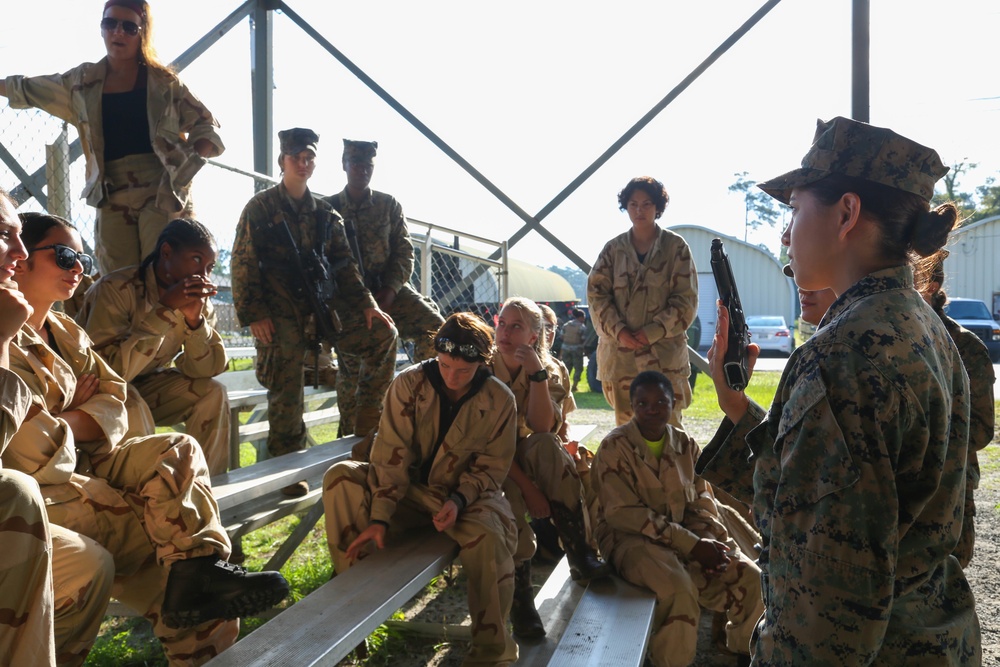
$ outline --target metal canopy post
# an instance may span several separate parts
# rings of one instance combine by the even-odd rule
[[[853,0],[852,29],[852,119],[863,122],[870,122],[870,0]]]
[[[269,175],[274,174],[273,131],[273,29],[272,3],[265,0],[256,0],[251,17],[251,40],[252,56],[251,63],[252,99],[252,123],[254,171]]]

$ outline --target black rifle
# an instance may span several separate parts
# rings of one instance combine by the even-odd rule
[[[300,252],[288,225],[287,219],[282,219],[282,226],[288,243],[293,251],[295,273],[299,277],[303,293],[311,310],[305,332],[310,346],[314,353],[316,372],[314,376],[314,387],[318,387],[319,359],[322,341],[332,342],[339,328],[339,319],[329,307],[329,302],[336,293],[335,271],[348,262],[346,258],[332,267],[325,256],[316,250],[304,254]],[[322,232],[318,238],[323,238]]]
[[[747,386],[749,379],[747,352],[750,337],[728,256],[724,250],[722,240],[717,238],[712,241],[711,250],[711,265],[718,291],[719,298],[729,311],[729,323],[728,344],[724,360],[724,369],[727,385],[735,391],[742,391]]]

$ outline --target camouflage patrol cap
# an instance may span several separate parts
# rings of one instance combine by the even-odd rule
[[[917,195],[929,201],[933,195],[935,182],[948,171],[935,151],[887,129],[837,116],[829,121],[818,120],[813,144],[803,159],[800,168],[759,184],[758,188],[787,205],[791,189],[814,183],[831,174],[839,174],[873,182]]]
[[[343,160],[348,161],[369,160],[373,159],[376,155],[378,145],[376,141],[363,141],[343,139],[344,147]]]
[[[317,155],[317,146],[320,136],[310,129],[304,128],[293,128],[285,130],[279,131],[278,135],[281,153],[288,155],[296,155],[305,150],[310,150]]]

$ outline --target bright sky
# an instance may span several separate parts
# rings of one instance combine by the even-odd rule
[[[529,213],[537,213],[757,10],[764,0],[666,1],[512,0],[494,5],[466,0],[420,2],[287,0],[287,4]],[[628,216],[617,209],[616,194],[632,176],[651,174],[665,183],[672,200],[660,224],[696,224],[743,237],[743,199],[726,191],[740,171],[759,181],[796,167],[811,142],[816,119],[850,114],[850,0],[785,0],[542,223],[590,264],[608,239],[628,228]],[[871,120],[937,149],[945,162],[979,162],[960,184],[969,191],[1000,170],[1000,88],[995,38],[1000,31],[1000,4],[993,0],[876,0],[872,2]],[[275,131],[292,126],[313,127],[321,136],[314,190],[331,193],[342,189],[341,138],[377,139],[380,147],[373,188],[395,194],[409,216],[503,240],[520,228],[521,221],[283,15],[275,16]],[[0,39],[0,75],[49,73],[102,57],[99,0],[53,0],[44,4],[8,3]],[[220,119],[227,150],[221,161],[251,169],[249,24],[246,20],[182,73],[182,78]],[[238,0],[153,0],[157,48],[166,60],[173,59],[241,4]],[[195,182],[199,215],[228,246],[241,208],[253,192],[246,182],[205,172]],[[510,255],[544,266],[571,264],[533,232],[513,248]],[[768,229],[749,239],[775,247],[778,231]]]

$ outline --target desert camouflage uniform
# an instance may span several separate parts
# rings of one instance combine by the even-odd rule
[[[147,67],[147,118],[155,119],[155,125],[148,128],[153,154],[131,155],[105,164],[102,107],[102,96],[108,60],[104,58],[97,63],[84,63],[60,75],[30,77],[10,76],[5,81],[11,108],[39,108],[74,125],[79,134],[86,166],[86,181],[81,196],[92,206],[98,209],[96,253],[102,275],[137,263],[154,250],[159,234],[169,221],[190,209],[189,190],[192,179],[206,161],[193,149],[198,140],[206,138],[212,145],[209,157],[218,157],[225,148],[216,131],[219,123],[181,81]]]
[[[760,570],[732,541],[719,515],[711,487],[693,471],[700,449],[687,434],[668,425],[661,459],[655,459],[634,420],[611,431],[601,443],[594,461],[593,480],[600,500],[596,533],[603,554],[611,561],[620,575],[635,585],[651,589],[657,596],[653,633],[647,657],[658,667],[689,665],[695,660],[700,606],[727,614],[727,647],[736,652],[749,654],[751,634],[763,611],[760,589]],[[722,574],[706,574],[690,553],[701,538],[723,542],[730,547],[731,564]]]
[[[583,370],[583,347],[586,325],[573,318],[562,326],[562,344],[560,352],[561,359],[569,370],[573,372],[572,386],[574,387],[579,383]]]
[[[530,384],[524,369],[513,379],[499,352],[495,350],[490,368],[496,377],[513,392],[517,407],[517,445],[514,459],[550,503],[560,503],[573,513],[582,506],[582,487],[575,463],[556,434],[563,420],[561,407],[566,396],[560,375],[552,361],[545,366],[549,373],[548,387],[553,406],[555,421],[550,432],[534,432],[527,424],[527,406]],[[518,486],[508,476],[503,485],[503,490],[514,512],[518,530],[518,543],[514,558],[516,565],[529,560],[534,553],[536,545],[535,535],[527,518],[527,506]]]
[[[114,576],[114,565],[110,554],[95,541],[49,522],[37,482],[21,472],[4,469],[0,464],[0,539],[4,547],[0,552],[0,665],[82,665],[97,635],[107,607]],[[30,390],[14,373],[0,368],[0,455],[23,421],[31,400]]]
[[[213,378],[225,370],[227,361],[222,338],[214,328],[214,311],[210,303],[205,303],[203,324],[195,330],[189,329],[182,312],[160,305],[154,267],[150,265],[144,271],[139,267],[129,267],[104,276],[88,290],[83,308],[75,318],[86,329],[95,349],[124,380],[137,390],[141,398],[130,392],[126,402],[137,400],[146,402],[157,425],[168,426],[185,423],[185,432],[199,442],[205,455],[211,476],[228,470],[230,415],[226,388]]]
[[[977,335],[964,328],[945,314],[939,313],[950,335],[955,343],[969,378],[970,394],[970,419],[968,456],[962,535],[953,553],[963,568],[968,567],[973,555],[975,536],[974,518],[976,513],[973,491],[979,487],[980,471],[977,452],[986,447],[993,439],[995,423],[994,392],[995,375],[989,351]]]
[[[762,588],[766,611],[755,633],[755,663],[766,665],[978,665],[981,661],[980,628],[968,582],[952,552],[961,536],[969,426],[969,384],[958,353],[941,321],[915,291],[909,267],[896,267],[870,274],[843,293],[825,315],[816,334],[793,354],[783,373],[769,413],[752,402],[746,415],[735,425],[726,420],[697,463],[697,472],[743,501],[753,500],[753,514],[762,536]]]
[[[37,483],[22,473],[4,469],[0,465],[0,539],[4,545],[0,552],[0,665],[56,665],[56,653],[53,634],[54,602],[52,588],[52,558],[49,526]],[[8,370],[0,368],[0,453],[2,453],[24,419],[30,404],[30,394],[24,383]]]
[[[172,665],[201,664],[231,645],[239,631],[237,621],[218,621],[179,631],[165,627],[159,615],[169,565],[179,559],[210,555],[229,557],[230,541],[219,520],[218,507],[211,493],[207,467],[198,443],[185,434],[168,434],[126,439],[125,384],[91,348],[85,332],[70,318],[52,311],[46,319],[61,355],[56,355],[29,325],[23,326],[10,350],[11,368],[29,387],[34,402],[42,410],[22,425],[3,454],[3,464],[32,476],[40,485],[50,522],[94,539],[112,554],[116,578],[115,597],[149,618]],[[59,412],[72,401],[79,375],[96,374],[100,385],[96,394],[76,409],[89,414],[105,435],[99,441],[77,442]],[[56,600],[75,591],[61,591],[58,577],[54,580]]]
[[[401,205],[390,195],[369,189],[367,198],[359,203],[352,202],[346,189],[340,193],[326,198],[327,202],[344,217],[345,225],[353,225],[362,259],[365,284],[374,295],[382,288],[390,288],[397,293],[389,312],[394,321],[400,337],[414,340],[414,362],[434,357],[433,335],[445,321],[432,300],[415,291],[409,283],[414,264],[414,252]],[[355,432],[355,417],[360,415],[359,408],[378,407],[392,378],[396,362],[395,349],[390,357],[382,352],[381,347],[373,345],[370,331],[345,326],[344,334],[337,338],[336,347],[339,368],[336,382],[341,418],[341,433],[348,434]],[[357,432],[366,434],[373,419],[377,422],[376,412],[368,418],[359,420]],[[363,392],[358,383],[358,375],[372,373],[373,381]]]
[[[588,278],[588,297],[593,321],[599,335],[597,355],[599,377],[606,398],[615,411],[617,424],[623,426],[632,416],[628,389],[633,379],[642,370],[657,370],[666,375],[673,385],[675,402],[671,424],[680,428],[681,413],[691,402],[691,391],[688,381],[690,370],[686,332],[696,315],[698,303],[697,271],[687,243],[678,234],[657,227],[657,238],[641,263],[626,231],[605,245]],[[617,336],[624,329],[644,332],[651,343],[649,347],[631,350],[619,346]]]
[[[395,357],[396,343],[395,330],[376,321],[370,330],[365,328],[363,310],[377,306],[361,279],[350,253],[340,216],[325,202],[312,196],[308,189],[303,203],[297,209],[282,183],[255,195],[246,205],[239,220],[232,255],[232,286],[236,313],[242,326],[270,317],[275,329],[272,344],[257,343],[256,371],[259,382],[268,389],[269,452],[273,456],[303,449],[307,435],[303,420],[304,378],[303,365],[310,337],[306,331],[311,312],[296,272],[294,254],[281,227],[285,219],[301,253],[319,250],[336,270],[338,293],[332,304],[343,324],[345,335],[360,333],[380,349],[382,355]],[[370,393],[382,380],[363,373],[358,390]],[[325,221],[326,239],[317,238],[321,221]],[[344,395],[338,395],[338,402],[344,401]]]
[[[336,572],[343,572],[350,566],[344,551],[373,520],[387,524],[392,531],[415,526],[427,526],[446,500],[459,496],[464,505],[454,526],[445,532],[460,545],[459,558],[469,580],[468,600],[472,626],[472,648],[462,665],[508,665],[517,659],[517,646],[505,624],[513,598],[513,551],[517,539],[512,511],[500,491],[515,449],[516,409],[511,392],[483,370],[478,373],[468,394],[458,403],[450,429],[441,435],[441,395],[434,385],[443,386],[434,359],[406,369],[391,383],[368,463],[352,461],[335,464],[324,476],[323,497],[328,541]]]

